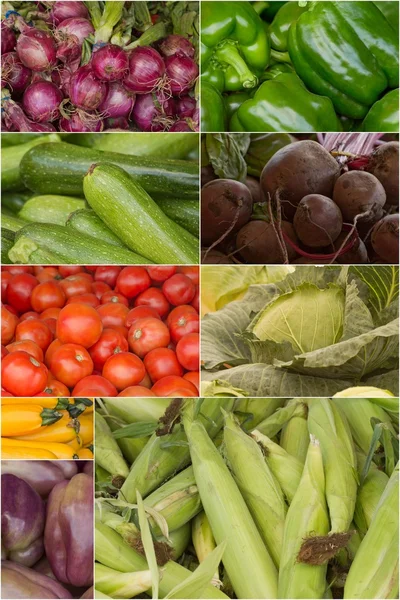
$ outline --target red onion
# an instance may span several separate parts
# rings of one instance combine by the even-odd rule
[[[198,65],[190,58],[182,55],[176,54],[165,59],[166,72],[170,80],[170,86],[173,95],[180,95],[185,94],[194,86],[198,73]]]
[[[1,25],[1,53],[2,55],[6,53],[11,52],[15,49],[16,41],[16,37],[14,31],[3,22],[2,20]]]
[[[176,106],[177,106],[176,111],[177,116],[184,118],[189,118],[193,116],[197,104],[195,98],[188,95],[182,97],[177,99]]]
[[[23,110],[17,103],[10,99],[3,96],[2,101],[3,116],[7,127],[11,130],[22,132],[52,132],[56,131],[55,127],[48,123],[41,123],[43,124],[36,123],[27,118]]]
[[[47,122],[52,122],[60,117],[59,106],[63,99],[62,93],[54,83],[47,81],[39,81],[32,84],[25,90],[22,101],[22,106],[28,117],[35,121],[40,123]]]
[[[2,76],[2,80],[10,89],[14,96],[22,93],[28,85],[31,79],[32,72],[21,63],[16,52],[9,52],[1,57]]]
[[[103,120],[97,115],[90,114],[78,109],[70,115],[62,117],[59,122],[60,131],[67,132],[99,132],[103,130]]]
[[[128,130],[129,128],[129,124],[128,120],[124,117],[121,117],[117,118],[109,118],[105,119],[104,124],[105,129],[108,130],[112,130],[110,129],[117,130]]]
[[[119,46],[112,44],[106,44],[93,53],[91,62],[91,66],[97,78],[103,81],[115,81],[123,78],[127,74],[129,63],[127,53]]]
[[[172,116],[175,114],[175,102],[173,98],[164,99],[161,92],[154,94],[137,95],[135,103],[132,112],[132,118],[141,130],[146,131],[165,131],[173,122]]]
[[[163,40],[159,46],[159,50],[161,54],[165,57],[172,56],[179,53],[190,58],[193,58],[195,54],[195,50],[193,46],[188,39],[182,36],[178,35],[169,35]]]
[[[88,11],[86,7],[82,1],[69,1],[58,0],[53,3],[51,13],[52,21],[57,25],[63,21],[70,18],[77,17],[88,19],[89,15]]]
[[[72,75],[69,86],[71,102],[77,107],[89,111],[97,109],[107,95],[107,85],[97,79],[89,66],[85,66],[80,68]]]
[[[169,132],[192,132],[193,130],[188,124],[185,120],[180,120],[176,122],[170,127]]]
[[[131,91],[141,94],[145,94],[153,91],[159,84],[165,72],[165,67],[164,62],[160,54],[151,47],[136,47],[131,53],[129,59],[129,70],[128,74],[123,81],[124,86]]]
[[[94,29],[90,21],[84,18],[78,17],[72,17],[64,20],[57,28],[55,32],[55,37],[57,41],[57,58],[63,61],[69,63],[74,59],[81,56],[81,50],[83,42],[90,34],[94,33]]]
[[[117,82],[111,82],[108,87],[108,91],[106,96],[98,108],[99,111],[106,117],[110,118],[127,117],[131,111],[135,101],[135,95],[125,89],[121,83]]]
[[[57,63],[56,52],[56,46],[53,37],[49,34],[41,30],[33,28],[25,28],[18,38],[16,48],[19,58],[24,65],[34,71],[45,71],[51,69]]]

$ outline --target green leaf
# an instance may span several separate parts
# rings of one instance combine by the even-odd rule
[[[369,287],[369,303],[377,316],[386,308],[398,299],[399,295],[399,270],[397,266],[372,266],[352,266],[349,271],[355,274]]]
[[[212,134],[206,134],[206,149],[212,166],[215,173],[221,178],[233,179],[239,181],[244,182],[247,175],[247,166],[244,157],[250,143],[250,134],[238,134],[214,133]]]
[[[113,436],[115,439],[134,438],[143,438],[153,434],[158,426],[158,422],[154,421],[150,422],[139,422],[130,424],[115,430],[114,429]]]
[[[158,600],[159,590],[159,571],[152,537],[142,498],[138,489],[136,493],[137,499],[138,513],[138,517],[144,551],[147,563],[151,572],[152,580],[152,596],[153,600]]]

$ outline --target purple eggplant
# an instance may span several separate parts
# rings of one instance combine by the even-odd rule
[[[70,479],[57,484],[53,489],[48,499],[44,541],[46,554],[53,572],[59,582],[80,587],[89,587],[93,581],[93,505],[94,501],[93,486],[93,478],[83,473],[79,473]]]
[[[93,477],[93,461],[85,461],[85,462],[83,466],[82,471],[83,472],[92,477]]]
[[[1,470],[2,474],[11,474],[20,477],[34,488],[42,497],[46,497],[57,483],[73,476],[78,472],[78,468],[74,461],[57,461],[31,460],[27,461],[3,460],[1,463]],[[71,474],[67,477],[63,469],[63,463],[69,463],[68,468]],[[57,462],[61,463],[58,466]]]
[[[45,522],[45,509],[43,500],[37,492],[24,480],[11,474],[3,474],[1,478],[1,530],[2,545],[8,559],[29,567],[36,563],[42,555],[44,550],[43,541],[43,534]]]
[[[40,599],[69,599],[73,596],[61,584],[54,580],[33,570],[18,564],[8,561],[2,561],[1,576],[1,597],[5,599],[19,599],[23,598]]]

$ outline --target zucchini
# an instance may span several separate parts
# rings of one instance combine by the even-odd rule
[[[16,214],[18,213],[28,199],[32,197],[33,193],[27,189],[26,191],[22,191],[6,192],[2,194],[1,199],[2,208],[6,207],[7,208]]]
[[[127,171],[151,196],[190,198],[198,198],[199,186],[199,176],[197,163],[165,159],[132,156],[115,153],[109,153],[64,143],[57,144],[42,144],[39,148],[34,148],[24,156],[21,166],[21,173],[23,182],[29,189],[42,194],[54,194],[78,196],[82,196],[83,184],[83,178],[94,163],[112,163]]]
[[[16,132],[12,133],[1,133],[1,148],[23,144],[32,141],[33,139],[45,136],[47,134],[41,133],[24,133]]]
[[[46,195],[36,196],[27,201],[20,211],[18,216],[30,222],[51,223],[61,225],[65,225],[68,218],[72,212],[80,209],[85,208],[86,204],[85,200],[68,196]]]
[[[34,252],[39,249],[65,256],[65,264],[149,264],[149,261],[127,249],[118,247],[85,235],[76,233],[66,227],[50,224],[32,223],[25,226],[16,233],[15,244],[9,252],[10,259],[14,262],[32,264],[35,257]]]
[[[13,232],[15,232],[22,228],[23,226],[27,224],[26,222],[13,215],[4,214],[2,211],[1,216],[1,224],[2,228],[4,228]]]
[[[1,227],[1,260],[2,264],[13,264],[9,257],[8,253],[11,249],[14,243],[15,233],[7,228]]]
[[[1,183],[2,191],[14,191],[24,189],[24,185],[21,180],[20,173],[20,166],[22,158],[29,150],[38,145],[47,144],[47,142],[60,142],[60,137],[56,134],[50,134],[45,137],[35,137],[30,141],[23,144],[3,148],[1,154]]]
[[[93,165],[84,179],[84,191],[86,199],[95,212],[124,243],[127,247],[159,264],[192,264],[198,262],[198,240],[167,217],[142,187],[125,171],[117,166],[110,164]]]
[[[91,236],[117,246],[125,247],[123,243],[105,224],[96,214],[92,209],[83,209],[82,210],[78,210],[71,214],[66,223],[67,228],[71,227],[74,231]]]
[[[196,200],[177,200],[165,198],[166,199],[158,199],[157,204],[168,217],[198,238],[199,236],[199,202]]]

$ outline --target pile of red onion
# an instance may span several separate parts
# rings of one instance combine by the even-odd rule
[[[26,23],[17,12],[7,13],[1,24],[2,100],[2,131],[49,131],[84,132],[117,129],[152,131],[198,131],[198,111],[194,94],[194,87],[198,74],[198,66],[194,60],[195,50],[189,39],[171,34],[153,46],[136,46],[132,51],[111,43],[90,45],[91,55],[87,63],[81,66],[82,46],[93,40],[95,31],[84,2],[56,0],[53,4],[47,20],[47,31]]]

